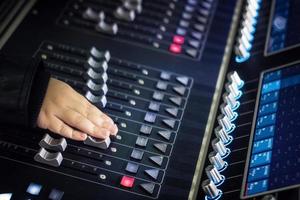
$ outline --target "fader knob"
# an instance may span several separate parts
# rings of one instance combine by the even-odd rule
[[[217,126],[219,127],[216,127],[214,131],[217,138],[219,138],[224,144],[226,146],[231,143],[233,139],[232,136],[230,136],[221,126]]]
[[[105,15],[102,11],[99,15],[100,20],[96,26],[96,28],[95,26],[96,31],[107,34],[112,35],[116,35],[118,31],[118,27],[116,23],[109,24],[106,22],[105,21]]]
[[[100,85],[95,83],[90,79],[86,82],[86,85],[87,89],[98,95],[106,95],[107,91],[108,93],[108,88],[106,84],[105,83]]]
[[[240,102],[235,99],[232,93],[225,92],[223,95],[223,98],[224,102],[225,102],[230,105],[232,110],[234,111],[235,110],[240,106]]]
[[[207,179],[202,182],[202,188],[204,192],[208,198],[209,199],[214,199],[218,197],[220,194],[221,196],[221,192],[211,180]]]
[[[99,60],[105,60],[106,62],[110,62],[109,61],[111,57],[110,52],[106,50],[107,51],[99,51],[96,47],[92,47],[90,51],[90,54],[94,57]]]
[[[97,72],[98,72],[102,73],[107,71],[108,65],[106,61],[105,60],[103,61],[96,61],[93,57],[89,57],[86,64],[87,65],[86,68],[92,68]]]
[[[110,138],[108,136],[107,138],[102,140],[94,138],[90,136],[88,136],[86,140],[85,139],[84,144],[98,148],[103,149],[107,149],[109,146],[111,142]]]
[[[34,156],[34,160],[40,163],[46,164],[51,166],[58,167],[60,166],[63,159],[63,157],[61,153],[60,152],[54,153],[48,152],[46,149],[42,148],[41,148],[38,153]]]
[[[216,168],[215,166],[211,165],[210,165],[206,167],[205,170],[207,176],[216,186],[220,185],[224,182],[225,178],[224,176],[220,174],[220,173]]]
[[[213,151],[209,153],[208,157],[211,164],[215,166],[218,171],[222,171],[225,170],[225,169],[227,166],[228,165],[227,162],[224,161],[218,152]]]
[[[98,73],[93,70],[93,68],[89,68],[84,76],[84,78],[88,80],[88,79],[92,79],[93,81],[94,82],[98,84],[102,84],[107,82],[108,78],[107,73]]]
[[[124,0],[123,3],[123,5],[126,9],[136,11],[137,13],[141,13],[142,11],[142,0]]]
[[[82,17],[85,19],[94,20],[98,20],[99,18],[98,13],[91,8],[89,7],[83,12]]]
[[[227,76],[229,81],[235,83],[237,85],[238,89],[241,89],[244,85],[244,81],[242,80],[241,79],[236,71],[235,71],[228,73],[228,74]]]
[[[121,20],[130,21],[134,21],[135,17],[135,12],[132,10],[126,9],[125,7],[121,6],[120,6],[115,10],[114,15],[115,17]]]
[[[66,147],[67,147],[67,143],[65,138],[56,139],[52,138],[49,134],[45,134],[43,138],[39,143],[40,146],[46,149],[54,151],[58,151],[62,152],[65,151]]]
[[[107,100],[105,96],[104,95],[102,96],[97,96],[93,94],[89,91],[87,91],[85,95],[86,98],[91,102],[103,108],[106,106],[107,102]]]
[[[223,114],[229,118],[231,122],[232,121],[233,121],[237,118],[238,114],[232,110],[231,106],[226,103],[222,103],[224,104],[221,104],[220,109],[222,113]]]
[[[235,99],[239,99],[241,97],[242,93],[238,88],[236,84],[233,82],[225,84],[225,87],[226,91],[232,94],[233,94],[233,95]]]
[[[225,132],[230,133],[235,129],[235,125],[232,123],[231,122],[229,118],[225,115],[224,114],[220,114],[217,119],[219,124],[225,131]]]
[[[212,146],[215,152],[218,152],[222,158],[225,158],[229,153],[231,151],[227,148],[226,148],[224,144],[221,140],[222,139],[216,138],[212,140]]]

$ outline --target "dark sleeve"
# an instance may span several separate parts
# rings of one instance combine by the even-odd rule
[[[28,126],[34,127],[45,95],[50,77],[49,73],[45,72],[45,71],[40,60],[33,60],[24,59],[20,57],[13,57],[2,55],[0,53],[0,124],[10,124]]]

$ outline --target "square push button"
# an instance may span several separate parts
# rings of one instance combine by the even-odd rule
[[[149,107],[148,105],[148,109],[152,111],[157,112],[160,110],[160,104],[155,102],[150,102]]]
[[[136,165],[138,164],[128,162],[125,170],[128,172],[136,174],[134,173],[138,173],[137,172],[139,168],[139,165]]]
[[[152,98],[155,100],[160,101],[162,101],[164,97],[164,94],[160,92],[155,91],[153,94]]]
[[[140,133],[147,135],[150,135],[152,130],[152,127],[147,125],[142,125],[140,129]]]
[[[56,189],[52,189],[49,195],[49,199],[52,200],[61,200],[64,194],[64,192]]]
[[[156,88],[160,90],[166,90],[168,85],[166,82],[162,81],[158,81],[156,85]]]
[[[123,176],[120,183],[123,187],[132,188],[134,184],[135,179],[132,177],[127,176]]]
[[[144,120],[145,121],[149,123],[154,123],[156,119],[156,114],[149,112],[148,111],[145,115]]]
[[[136,149],[133,149],[133,150],[130,157],[137,160],[142,160],[144,152],[140,150]]]
[[[36,195],[35,196],[39,195],[42,188],[42,186],[38,184],[34,183],[30,183],[26,191],[28,193],[32,195]]]
[[[146,147],[148,140],[148,138],[142,137],[138,137],[136,141],[136,145],[140,146],[141,147]]]

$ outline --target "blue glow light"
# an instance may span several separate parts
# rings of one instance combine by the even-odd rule
[[[223,167],[224,168],[218,169],[219,172],[223,172],[228,166],[228,164],[225,160],[224,163],[225,163]]]
[[[246,53],[248,54],[244,57],[236,56],[235,59],[237,63],[241,63],[244,62],[250,58],[250,53]]]
[[[233,125],[228,129],[224,131],[227,131],[225,132],[229,134],[232,133],[235,129],[236,128],[235,124],[231,124]]]
[[[40,192],[42,188],[42,186],[38,184],[34,183],[30,183],[26,191],[28,193],[32,195],[36,195],[35,196],[39,195]]]
[[[219,186],[223,184],[225,180],[225,176],[223,175],[221,175],[221,179],[219,183],[215,183],[216,186]]]
[[[232,151],[228,148],[226,148],[226,152],[225,155],[221,156],[222,160],[223,159],[229,156],[231,152]]]
[[[234,111],[237,110],[239,108],[240,104],[240,102],[238,100],[236,104],[233,108],[232,106],[232,110]]]
[[[230,120],[232,122],[236,120],[238,116],[239,115],[235,112],[234,111],[233,116]]]
[[[245,84],[243,80],[241,80],[239,85],[237,85],[238,89],[241,89],[244,85]]]
[[[221,190],[218,190],[218,195],[216,197],[212,198],[211,198],[207,196],[205,196],[205,200],[219,200],[221,197],[223,193]]]
[[[224,141],[224,144],[225,146],[229,145],[233,140],[233,137],[231,136],[229,136],[229,138],[228,142],[225,143]]]

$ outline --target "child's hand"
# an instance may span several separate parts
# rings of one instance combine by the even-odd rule
[[[68,85],[61,81],[51,78],[49,82],[48,88],[39,114],[37,122],[38,127],[45,129],[48,129],[53,132],[62,135],[62,136],[76,140],[85,140],[88,135],[98,138],[103,139],[108,137],[111,135],[116,135],[118,131],[117,127],[114,123],[112,119],[103,113],[96,107],[93,105],[81,95],[79,94]]]

